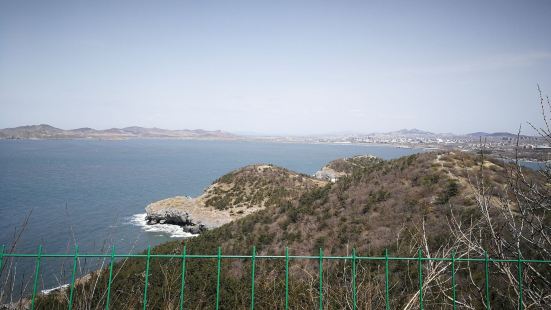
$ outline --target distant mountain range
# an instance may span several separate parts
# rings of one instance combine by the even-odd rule
[[[434,133],[427,131],[422,130],[414,128],[412,129],[402,129],[397,131],[391,132],[387,133],[389,134],[406,135],[434,135]]]
[[[475,137],[515,137],[518,135],[510,133],[506,132],[496,132],[492,133],[480,132],[476,132],[472,133],[466,135],[468,136]]]
[[[463,137],[475,138],[484,137],[501,138],[505,137],[509,138],[516,137],[516,135],[508,132],[495,132],[491,133],[485,132],[475,132],[466,134],[444,133],[436,133],[418,129],[414,128],[412,129],[403,129],[395,131],[388,132],[384,132],[372,133],[366,135],[371,136],[382,136],[405,137]],[[521,137],[526,137],[528,136],[521,135]],[[359,134],[361,136],[366,134]]]
[[[394,131],[382,132],[360,133],[362,132],[343,132],[320,135],[310,135],[313,137],[319,136],[328,137],[360,137],[364,136],[397,137],[420,138],[435,138],[439,137],[441,138],[454,137],[459,138],[463,137],[472,138],[486,137],[497,138],[501,138],[508,137],[506,138],[516,137],[516,134],[505,132],[476,132],[464,134],[458,134],[449,132],[445,133],[437,133],[414,128],[410,129],[402,129]],[[521,135],[521,137],[528,137],[530,136]]]
[[[455,137],[460,138],[464,137],[473,138],[495,138],[499,139],[504,138],[515,138],[518,136],[516,134],[508,132],[487,132],[479,131],[466,134],[442,133],[436,133],[422,130],[413,128],[415,129],[403,129],[395,131],[383,133],[378,135],[398,136],[405,137]],[[520,135],[521,138],[525,138],[530,137],[525,135]]]
[[[69,130],[60,129],[46,124],[37,125],[23,126],[12,128],[0,129],[0,139],[108,139],[155,138],[190,139],[223,139],[227,140],[244,139],[246,137],[219,130],[215,131],[209,131],[200,129],[190,130],[186,129],[180,130],[171,130],[156,128],[148,128],[135,126],[122,128],[114,128],[103,130],[99,130],[91,128],[81,128]],[[475,132],[461,135],[450,133],[435,133],[414,128],[412,129],[403,129],[391,132],[364,134],[341,134],[337,136],[371,136],[394,137],[417,138],[424,138],[467,137],[472,139],[481,137],[496,138],[500,139],[505,137],[510,138],[516,137],[516,135],[508,132],[496,132],[492,133],[482,132]],[[247,139],[256,139],[254,136],[248,136]],[[279,138],[276,136],[272,136],[268,139],[274,139]],[[260,136],[256,136],[258,138],[263,138]]]
[[[99,130],[91,128],[81,128],[69,130],[65,130],[45,124],[37,125],[23,126],[12,128],[0,129],[0,139],[120,139],[143,138],[162,138],[185,139],[235,139],[239,136],[227,132],[219,131],[210,131],[198,129],[194,130],[171,130],[156,128],[146,128],[137,126],[121,128],[113,128],[105,130]]]
[[[448,137],[452,136],[459,137],[469,137],[473,138],[484,137],[501,138],[505,137],[510,138],[516,137],[518,135],[512,133],[506,132],[494,132],[490,133],[486,132],[476,132],[465,134],[443,133],[435,133],[413,128],[415,129],[403,129],[396,131],[384,133],[381,135],[402,136],[441,136]],[[524,135],[521,135],[521,137],[528,137]]]

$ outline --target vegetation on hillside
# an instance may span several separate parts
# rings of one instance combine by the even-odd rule
[[[205,192],[201,197],[207,207],[213,207],[219,210],[234,209],[231,211],[241,212],[245,209],[251,208],[260,209],[278,205],[288,201],[298,199],[304,192],[324,185],[325,182],[311,178],[310,176],[293,172],[286,169],[270,165],[250,165],[227,174],[216,180]]]
[[[330,162],[325,166],[337,172],[341,172],[350,175],[355,171],[365,169],[381,163],[384,161],[379,158],[373,156],[367,155],[361,155],[350,157],[337,159]]]
[[[550,247],[543,242],[535,250],[531,239],[512,235],[507,225],[512,221],[499,210],[505,210],[514,217],[513,222],[522,217],[522,204],[511,190],[511,175],[515,168],[493,159],[474,156],[459,152],[452,153],[426,153],[359,167],[333,184],[312,187],[295,200],[276,200],[266,208],[189,240],[170,242],[154,248],[153,253],[181,254],[185,243],[190,254],[215,254],[220,245],[224,254],[247,254],[255,244],[259,255],[281,254],[287,246],[293,254],[317,254],[321,247],[326,255],[350,255],[353,248],[361,256],[382,256],[386,248],[392,256],[415,257],[420,247],[428,257],[450,257],[453,251],[459,257],[481,256],[474,250],[487,249],[490,256],[542,259]],[[153,259],[150,267],[148,305],[152,309],[175,309],[179,305],[181,259]],[[129,259],[116,264],[111,303],[117,309],[141,307],[145,275],[145,260]],[[216,289],[216,261],[192,259],[188,261],[186,276],[185,307],[194,309],[213,308]],[[250,259],[223,260],[221,278],[221,309],[244,309],[250,304]],[[284,260],[262,260],[257,262],[255,299],[256,307],[262,309],[284,308]],[[326,309],[351,308],[351,261],[325,261],[324,266],[323,293]],[[390,286],[391,308],[414,309],[418,304],[418,267],[416,262],[395,262],[390,265]],[[290,308],[316,308],[317,299],[317,261],[293,260],[290,267]],[[360,261],[357,266],[358,308],[384,308],[384,267],[382,263]],[[425,262],[423,269],[424,279],[423,291],[426,308],[445,308],[451,305],[449,262]],[[485,307],[483,267],[463,262],[456,265],[457,300],[459,307],[477,309]],[[551,272],[547,266],[533,265],[523,275],[526,304],[538,308],[549,306]],[[490,274],[492,307],[506,309],[516,308],[517,294],[509,276],[516,271],[514,264],[503,264]],[[77,308],[104,307],[108,271],[102,270],[88,281],[78,284],[75,297]],[[232,183],[233,187],[221,189],[234,203],[242,196],[254,202],[254,187],[266,198],[278,193],[272,186],[254,181],[241,182],[239,177],[233,174],[220,178],[220,183]],[[66,307],[68,298],[62,294],[41,297],[38,304],[40,308],[51,309]],[[547,198],[549,189],[542,175],[524,171],[523,176]],[[491,212],[493,233],[481,226],[487,214],[484,210]],[[279,179],[275,169],[273,180],[284,187],[297,182]],[[493,239],[497,236],[512,247],[496,247]],[[547,212],[542,216],[548,232],[551,220]],[[466,238],[461,233],[477,233]]]

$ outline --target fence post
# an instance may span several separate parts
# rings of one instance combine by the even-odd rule
[[[73,300],[75,285],[75,278],[77,269],[78,259],[78,245],[75,245],[75,253],[73,263],[73,267],[71,279],[70,293],[68,309],[71,310],[73,307]]]
[[[319,256],[290,256],[288,247],[285,247],[285,308],[289,310],[289,264],[291,258],[313,260],[318,259],[319,269],[319,309],[323,310],[323,259],[329,259],[346,260],[351,258],[352,262],[351,283],[352,287],[353,309],[358,309],[358,291],[357,276],[358,260],[384,260],[385,284],[385,309],[390,309],[390,301],[389,296],[390,282],[389,278],[390,274],[389,264],[391,260],[397,260],[418,261],[419,284],[419,308],[424,310],[423,279],[423,261],[451,261],[451,284],[453,309],[457,309],[457,278],[456,273],[462,271],[457,269],[456,264],[465,261],[473,261],[484,263],[485,285],[485,295],[480,302],[485,302],[485,309],[491,309],[491,298],[489,285],[490,263],[510,263],[512,269],[517,263],[518,297],[518,310],[524,310],[523,290],[523,282],[524,262],[530,267],[531,263],[539,263],[550,264],[551,260],[524,260],[520,250],[516,260],[512,258],[506,259],[490,259],[486,250],[483,258],[467,259],[456,257],[456,251],[452,250],[450,257],[424,257],[422,248],[418,248],[418,257],[390,257],[386,248],[384,252],[384,257],[366,257],[358,256],[354,247],[350,256],[332,256],[324,257],[324,249],[319,247]],[[44,266],[40,266],[42,258],[73,258],[73,264],[69,287],[68,310],[74,309],[76,289],[76,276],[79,264],[79,258],[96,257],[105,259],[110,257],[108,282],[105,309],[110,309],[111,291],[115,259],[117,257],[146,258],[144,295],[143,300],[143,309],[147,309],[149,278],[152,259],[157,257],[182,259],[181,270],[180,309],[184,308],[185,277],[187,252],[184,244],[182,254],[156,255],[151,252],[151,245],[147,249],[147,255],[139,254],[116,255],[114,244],[110,256],[105,253],[93,254],[79,254],[79,246],[75,244],[74,254],[44,254],[42,245],[38,246],[37,254],[5,253],[5,245],[0,246],[0,271],[6,266],[5,257],[19,257],[36,258],[35,262],[34,280],[32,286],[31,309],[36,309],[37,293],[40,297],[39,287],[40,273]],[[221,263],[223,258],[245,260],[250,256],[238,255],[223,255],[220,245],[216,255],[191,255],[196,258],[217,259],[216,309],[220,309],[221,279]],[[256,261],[257,257],[256,246],[252,246],[251,260],[251,300],[250,309],[254,310],[255,304]],[[261,258],[284,258],[280,255],[273,256],[261,256]],[[103,272],[97,276],[102,277]]]
[[[452,295],[453,309],[455,310],[456,308],[456,289],[455,270],[455,251],[452,251],[451,263],[452,271],[452,279],[451,277],[452,283]]]
[[[147,254],[146,264],[145,277],[144,295],[143,300],[143,310],[146,310],[147,302],[148,281],[149,276],[150,260],[151,253],[151,249],[150,245],[148,245]]]
[[[491,309],[490,302],[489,282],[489,262],[488,255],[486,251],[484,251],[485,261],[485,286],[486,305],[486,309]]]
[[[522,267],[523,269],[521,256],[520,249],[519,248],[518,257],[518,272],[519,292],[519,302],[518,309],[521,310],[524,308],[523,301],[523,286]]]
[[[256,248],[253,244],[252,253],[252,262],[251,273],[251,310],[254,310],[254,302],[255,290],[255,268],[256,252]]]
[[[42,251],[42,245],[39,245],[38,250],[36,264],[35,270],[35,274],[33,286],[33,290],[31,302],[31,309],[35,309],[35,301],[37,290],[38,280],[39,276],[40,266]]]
[[[388,251],[389,250],[385,249],[385,306],[386,310],[389,310],[390,308],[389,297],[389,266]]]
[[[112,249],[110,263],[109,269],[109,273],[108,288],[106,300],[106,305],[105,309],[108,310],[110,305],[110,300],[111,288],[112,282],[113,268],[115,257],[115,247],[113,244]]]
[[[180,300],[180,310],[184,309],[183,308],[184,302],[185,279],[186,261],[186,245],[184,245],[182,256],[182,260],[181,279]]]
[[[355,248],[353,248],[352,251],[352,279],[353,299],[353,308],[354,310],[357,309],[357,300],[356,281],[356,255]]]
[[[323,308],[323,250],[320,246],[319,253],[319,309],[322,310]]]
[[[5,245],[1,245],[3,246],[0,246],[0,276],[2,273],[3,259],[4,255]]]
[[[221,264],[221,248],[219,245],[218,249],[217,260],[217,274],[216,293],[216,308],[217,310],[219,309],[220,289],[220,284]]]
[[[285,308],[286,310],[289,309],[289,256],[288,247],[286,247],[285,250]]]
[[[420,247],[418,250],[418,262],[419,282],[419,297],[420,309],[422,310],[424,309],[423,300],[423,283],[422,264],[422,251]]]

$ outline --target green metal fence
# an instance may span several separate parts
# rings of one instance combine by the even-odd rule
[[[457,258],[454,253],[449,257],[424,257],[420,248],[417,257],[390,257],[386,249],[384,257],[368,256],[357,256],[354,248],[350,256],[324,256],[322,248],[319,251],[319,255],[289,255],[289,249],[285,248],[284,255],[258,255],[254,246],[251,255],[223,255],[220,246],[216,255],[187,254],[185,245],[180,255],[168,254],[151,254],[151,247],[148,247],[146,254],[116,254],[114,245],[110,254],[81,254],[76,246],[74,254],[46,254],[42,252],[42,246],[39,246],[36,254],[4,253],[4,245],[0,249],[0,272],[2,268],[2,263],[6,257],[36,258],[31,300],[31,309],[35,308],[41,260],[45,258],[72,258],[73,262],[69,295],[68,309],[72,309],[73,305],[78,258],[110,258],[108,283],[105,309],[109,310],[111,294],[111,285],[113,281],[113,269],[116,258],[140,258],[146,260],[145,275],[145,283],[143,295],[143,309],[147,309],[148,297],[149,267],[152,258],[175,258],[181,260],[181,281],[179,301],[179,308],[183,310],[186,268],[186,261],[190,259],[216,259],[217,265],[216,290],[215,308],[219,310],[220,302],[220,280],[222,260],[237,259],[251,259],[251,301],[250,308],[255,309],[255,268],[257,260],[268,259],[278,259],[285,260],[285,309],[289,309],[289,261],[294,260],[317,260],[319,264],[319,308],[323,310],[323,260],[350,260],[352,265],[351,279],[352,301],[353,310],[357,308],[356,267],[358,261],[375,261],[384,262],[385,280],[385,308],[390,310],[389,275],[389,261],[412,261],[417,262],[418,268],[419,292],[419,308],[424,310],[423,287],[423,262],[430,261],[443,261],[450,262],[450,271],[453,309],[457,308],[456,293],[456,263],[463,262],[476,262],[484,265],[485,285],[485,301],[487,310],[491,308],[490,299],[490,283],[489,278],[490,264],[497,263],[510,263],[517,264],[518,272],[518,289],[519,293],[518,308],[523,310],[523,286],[522,273],[524,264],[551,264],[551,260],[542,260],[524,259],[520,256],[515,259],[497,259],[489,258],[487,254],[479,258]]]

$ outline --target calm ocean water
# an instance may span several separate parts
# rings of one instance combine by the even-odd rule
[[[100,141],[66,140],[29,141],[24,140],[0,140],[0,245],[10,246],[16,237],[15,232],[20,231],[26,217],[30,214],[28,223],[17,243],[16,253],[35,253],[39,244],[43,245],[45,253],[73,253],[75,242],[79,245],[81,253],[108,252],[111,245],[115,245],[118,253],[138,252],[146,248],[181,236],[177,227],[144,227],[143,214],[146,205],[157,200],[177,195],[197,196],[217,178],[234,169],[253,163],[270,163],[310,175],[335,158],[366,154],[370,154],[386,159],[395,158],[416,153],[422,150],[379,146],[270,143],[248,142],[157,140]],[[67,283],[72,262],[70,258],[65,260],[43,259],[39,289],[46,289]],[[9,275],[6,268],[0,279],[16,274],[16,281],[0,282],[0,290],[3,283],[28,284],[21,293],[15,289],[10,298],[28,294],[34,270],[34,258],[23,258],[9,262]],[[79,276],[102,265],[102,260],[89,260],[79,265]]]
[[[155,245],[170,239],[174,232],[146,231],[137,224],[134,215],[144,213],[144,207],[153,201],[177,195],[197,196],[218,177],[234,169],[253,163],[270,163],[311,175],[329,161],[341,157],[362,154],[371,154],[388,159],[415,153],[420,150],[374,146],[294,144],[246,142],[160,140],[94,141],[71,140],[45,141],[9,140],[0,142],[0,244],[10,245],[14,238],[14,231],[22,227],[25,217],[30,213],[29,221],[17,245],[17,252],[34,252],[39,244],[44,245],[44,251],[50,253],[72,251],[72,245],[77,241],[82,252],[99,251],[114,244],[119,252],[142,251],[148,244]]]

